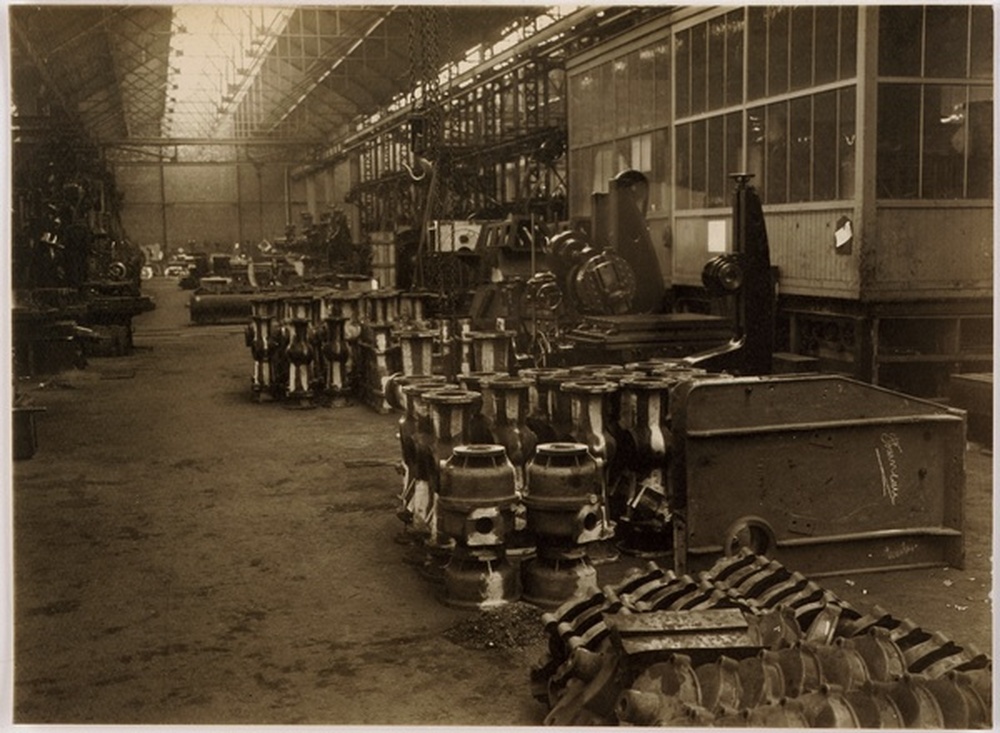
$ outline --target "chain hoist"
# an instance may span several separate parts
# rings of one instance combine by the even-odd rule
[[[439,184],[439,172],[442,136],[442,125],[440,83],[440,68],[442,64],[439,31],[439,19],[446,10],[432,6],[423,6],[409,9],[410,79],[414,99],[410,122],[410,139],[412,155],[420,163],[421,173],[404,164],[414,181],[421,181],[429,175],[429,180],[420,228],[421,233],[417,256],[416,284],[421,287],[424,281],[423,259],[427,249],[428,229]],[[419,83],[420,99],[416,102],[416,88]]]

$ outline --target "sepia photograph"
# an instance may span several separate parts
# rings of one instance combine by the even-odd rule
[[[5,251],[10,424],[5,453],[0,729],[45,730],[118,726],[645,727],[993,729],[994,181],[996,23],[992,4],[433,4],[7,3],[2,14],[9,127],[4,138],[9,223]]]

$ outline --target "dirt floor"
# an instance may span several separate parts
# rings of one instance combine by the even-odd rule
[[[403,526],[395,515],[399,487],[396,415],[379,415],[362,405],[304,410],[250,401],[251,360],[239,326],[189,327],[185,293],[172,280],[156,279],[145,285],[159,308],[135,319],[135,354],[124,358],[91,359],[88,368],[21,385],[36,404],[48,408],[38,419],[39,450],[33,459],[15,463],[13,494],[14,560],[14,722],[25,724],[236,724],[537,725],[547,710],[530,696],[527,671],[545,650],[536,611],[520,604],[504,628],[487,632],[477,614],[441,605],[434,588],[408,561],[408,547],[396,540]],[[991,648],[992,456],[974,443],[967,452],[967,566],[963,568],[822,578],[821,583],[862,610],[876,604],[965,645]],[[602,565],[602,581],[620,570]]]

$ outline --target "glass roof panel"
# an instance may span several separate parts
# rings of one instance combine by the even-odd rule
[[[167,83],[168,95],[163,124],[164,134],[168,137],[228,137],[231,133],[231,113],[247,90],[256,69],[272,48],[276,38],[284,29],[294,8],[226,5],[183,5],[174,7]]]

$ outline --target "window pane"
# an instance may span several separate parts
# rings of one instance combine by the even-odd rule
[[[811,97],[800,97],[789,102],[790,118],[789,151],[790,160],[788,202],[800,202],[810,200],[810,186],[812,175],[811,167],[812,163]]]
[[[707,58],[707,24],[703,23],[691,29],[691,113],[698,113],[706,110]]]
[[[741,158],[742,146],[742,115],[737,111],[726,116],[726,165],[725,174],[726,180],[725,189],[727,193],[731,188],[728,177],[732,173],[745,171]]]
[[[919,157],[920,87],[915,85],[880,84],[878,92],[877,153],[876,174],[878,198],[901,199],[916,198],[918,193]]]
[[[921,68],[921,56],[922,6],[884,6],[879,9],[879,74],[885,76],[920,76]]]
[[[789,22],[790,8],[772,6],[767,8],[767,12],[770,18],[768,36],[768,95],[782,94],[788,90],[788,59]]]
[[[726,33],[726,26],[725,15],[711,20],[709,24],[708,34],[709,46],[707,59],[708,63],[708,110],[717,109],[724,105],[725,93],[725,73],[726,55],[725,51]]]
[[[599,104],[597,111],[600,122],[596,140],[607,140],[614,137],[615,131],[615,105],[609,104]],[[611,63],[604,63],[599,68],[599,76],[598,95],[595,99],[606,100],[615,100],[615,93],[612,81],[612,74]]]
[[[966,86],[949,86],[927,85],[924,90],[923,161],[922,185],[921,194],[923,198],[949,199],[961,198],[963,193],[964,169]]]
[[[569,145],[574,146],[589,142],[586,136],[587,132],[585,123],[588,116],[584,112],[583,75],[570,77],[569,90],[569,118],[573,122],[569,126]]]
[[[840,29],[840,79],[852,78],[856,75],[857,55],[857,15],[858,11],[856,7],[840,7],[841,24]]]
[[[656,79],[655,124],[662,125],[668,124],[671,118],[670,97],[671,72],[669,46],[665,41],[654,47],[654,60]]]
[[[839,131],[837,116],[838,101],[836,91],[815,95],[813,102],[813,130],[814,134],[813,153],[813,200],[832,200],[836,198],[837,191],[838,167],[837,146]]]
[[[847,199],[853,198],[855,194],[855,156],[857,136],[855,111],[856,105],[856,88],[847,88],[839,91],[840,115],[840,126],[838,142],[840,199]]]
[[[968,108],[967,121],[968,144],[967,148],[968,164],[968,183],[967,196],[971,198],[988,198],[993,196],[993,96],[991,87],[972,87],[970,91],[970,100]]]
[[[666,128],[652,132],[651,146],[652,168],[649,178],[650,182],[649,209],[651,214],[665,213],[669,212],[670,153],[669,146],[669,136]]]
[[[792,7],[791,30],[791,58],[793,62],[790,69],[791,75],[791,89],[795,90],[804,88],[812,84],[812,74],[811,61],[813,57],[813,7]]]
[[[691,111],[690,74],[691,55],[690,46],[690,29],[677,34],[675,38],[676,54],[676,79],[675,84],[676,88],[675,95],[676,113],[677,117],[684,117],[689,115]]]
[[[615,173],[616,166],[615,164],[616,152],[613,144],[593,148],[594,150],[594,177],[592,183],[592,192],[606,193],[608,190],[608,181]]]
[[[624,171],[630,169],[642,170],[640,161],[641,155],[641,145],[633,145],[633,140],[625,139],[616,141],[614,145],[615,153],[608,178],[612,178]]]
[[[708,120],[708,155],[707,178],[707,206],[724,206],[726,188],[725,184],[726,170],[724,117],[714,117]]]
[[[726,19],[727,34],[726,47],[726,86],[725,103],[729,105],[740,104],[743,100],[743,50],[744,10],[738,10],[727,14]]]
[[[638,112],[638,121],[641,128],[645,129],[654,125],[656,121],[656,110],[655,98],[655,64],[656,56],[654,51],[650,46],[639,51],[637,60],[638,72],[638,82],[637,97],[635,101]]]
[[[838,8],[829,6],[819,6],[815,8],[817,32],[815,38],[814,62],[815,68],[815,84],[823,84],[837,80],[838,64],[838,34],[832,31],[837,28],[838,20]]]
[[[651,150],[651,136],[648,134],[631,137],[629,141],[631,150],[628,163],[629,167],[639,170],[648,175],[652,169]]]
[[[787,190],[788,133],[787,105],[782,103],[767,106],[767,128],[765,157],[766,175],[766,202],[771,203],[783,203],[787,201]]]
[[[747,111],[747,143],[748,144],[746,171],[754,175],[756,185],[759,191],[765,191],[764,164],[764,154],[766,134],[765,123],[765,111],[763,107],[757,107]]]
[[[968,26],[968,8],[964,6],[938,5],[927,5],[926,10],[926,38],[924,75],[928,77],[966,77],[966,69]]]
[[[971,65],[970,76],[977,78],[991,78],[993,73],[993,9],[989,6],[972,6],[971,52]]]
[[[691,151],[690,140],[690,125],[680,125],[676,131],[676,178],[677,182],[676,197],[676,205],[678,209],[684,209],[691,208],[690,186],[691,168],[690,155]]]
[[[628,66],[627,72],[629,93],[628,98],[629,110],[627,128],[630,133],[642,128],[642,122],[644,114],[644,110],[648,110],[650,97],[644,96],[641,89],[639,59],[639,51],[629,53],[627,60]]]
[[[733,184],[729,177],[730,173],[741,173],[746,170],[742,160],[743,150],[743,114],[739,112],[730,112],[726,117],[726,166],[725,177],[723,181],[723,205],[727,205],[732,201],[731,196],[733,188]]]
[[[706,175],[706,123],[702,121],[692,125],[691,136],[691,204],[693,208],[705,207],[707,186]]]
[[[766,94],[767,49],[766,10],[763,6],[750,6],[748,10],[748,78],[747,99],[758,99]]]
[[[597,138],[600,115],[595,115],[592,108],[586,106],[588,104],[592,104],[592,100],[600,93],[600,80],[599,73],[592,71],[585,74],[581,82],[581,88],[585,100],[585,108],[582,117],[582,124],[585,131],[584,135],[586,144],[596,142]]]
[[[629,66],[628,56],[611,61],[612,73],[612,88],[613,94],[608,98],[613,100],[615,117],[614,135],[619,136],[627,133],[629,126],[628,72]]]

